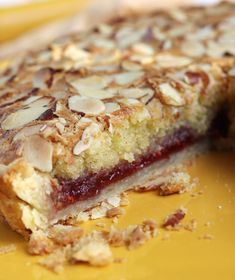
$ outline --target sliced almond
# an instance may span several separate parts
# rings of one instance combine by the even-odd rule
[[[125,97],[130,98],[137,98],[137,99],[142,97],[148,94],[154,93],[153,92],[153,90],[149,88],[130,88],[126,89],[121,89],[119,92],[119,94]]]
[[[122,62],[122,68],[128,71],[137,71],[142,70],[142,66],[140,64],[127,60],[126,60]]]
[[[38,119],[43,113],[49,109],[49,105],[52,99],[50,98],[45,97],[37,100],[27,105],[27,107],[23,107],[22,109],[17,110],[17,111],[10,114],[5,118],[1,124],[2,129],[4,130],[8,130],[17,128],[29,123],[34,120]]]
[[[108,39],[98,38],[94,41],[94,45],[98,48],[107,49],[112,49],[116,46],[115,45],[114,41]]]
[[[52,74],[50,69],[48,68],[43,68],[41,69],[35,73],[35,74],[32,81],[33,87],[42,89],[46,89],[49,88],[52,80]]]
[[[112,79],[111,76],[99,76],[93,75],[95,76],[92,76],[75,80],[70,82],[70,83],[79,93],[81,90],[96,89],[104,89],[110,83]]]
[[[142,77],[144,73],[141,71],[134,71],[132,72],[126,72],[117,74],[113,76],[115,80],[115,82],[119,85],[125,85],[133,83],[134,81]]]
[[[143,65],[148,64],[150,64],[154,62],[154,58],[153,56],[136,54],[137,55],[132,55],[128,58],[135,62],[137,62]]]
[[[91,97],[99,99],[105,99],[109,98],[114,97],[117,92],[117,90],[113,89],[101,89],[85,88],[81,88],[79,92],[80,94],[80,95],[84,96]]]
[[[91,54],[86,51],[82,49],[81,49],[73,44],[71,44],[65,49],[64,54],[65,57],[70,59],[74,61],[84,60],[89,58]]]
[[[25,127],[19,131],[18,131],[16,135],[14,136],[13,141],[21,140],[25,138],[33,135],[38,134],[43,131],[46,127],[46,126],[42,124],[37,124],[39,125],[34,125]]]
[[[180,56],[176,56],[168,54],[160,54],[162,55],[157,55],[156,60],[157,64],[156,66],[161,68],[176,67],[182,67],[187,65],[191,63],[192,61],[192,59],[187,57]]]
[[[105,103],[105,112],[108,113],[112,113],[118,110],[120,110],[120,106],[119,104],[114,102],[109,102],[111,103]]]
[[[181,46],[181,50],[184,54],[189,56],[196,57],[202,56],[204,55],[206,50],[204,46],[201,42],[197,41],[189,40],[191,41],[187,40],[189,41],[184,41]]]
[[[154,96],[154,92],[152,89],[152,92],[150,92],[146,95],[141,98],[140,99],[141,102],[145,104],[148,104],[153,97]]]
[[[84,151],[88,149],[91,145],[94,139],[94,138],[100,131],[99,125],[95,123],[91,123],[84,131],[82,135],[82,137],[80,141],[76,143],[76,144],[73,149],[73,151],[74,155],[78,155],[82,153]]]
[[[235,67],[234,67],[230,69],[228,73],[230,76],[235,76]]]
[[[35,95],[31,96],[22,102],[22,105],[25,106],[41,98],[43,96],[33,96]]]
[[[106,36],[107,36],[111,35],[113,31],[113,27],[110,25],[103,23],[102,23],[98,25],[97,28],[100,33]]]
[[[154,50],[150,45],[143,43],[137,43],[132,46],[133,51],[144,55],[150,55],[150,56],[154,54]]]
[[[101,100],[89,97],[81,96],[73,96],[68,99],[68,105],[70,110],[75,111],[80,113],[84,113],[90,115],[98,115],[103,112],[105,111],[105,106],[103,102]]]
[[[43,172],[50,172],[52,169],[52,160],[53,148],[52,144],[44,139],[38,135],[33,135],[29,137],[28,137],[24,143],[23,151],[23,155],[26,160],[36,168]]]
[[[164,83],[159,85],[160,93],[159,92],[161,100],[167,105],[177,106],[181,106],[185,104],[185,101],[178,91],[173,87],[169,84],[168,83]]]

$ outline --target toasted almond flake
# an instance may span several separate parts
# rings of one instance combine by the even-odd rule
[[[119,69],[117,68],[119,68],[117,64],[106,64],[108,65],[104,64],[106,65],[93,65],[89,66],[89,68],[91,71],[104,72],[102,71],[109,72],[113,72],[117,70]]]
[[[126,60],[122,62],[122,67],[124,70],[131,71],[138,71],[142,69],[142,66],[140,64],[127,60]]]
[[[137,98],[137,99],[142,97],[148,94],[152,94],[153,92],[153,90],[149,88],[129,88],[127,89],[122,89],[119,91],[119,95],[129,98]]]
[[[140,99],[141,102],[145,104],[145,105],[149,103],[149,101],[153,98],[154,94],[154,93],[153,89],[152,92],[150,92],[146,95],[141,98]]]
[[[38,119],[43,113],[49,109],[49,103],[51,102],[51,98],[48,98],[44,97],[46,98],[41,98],[27,105],[27,107],[17,110],[17,111],[10,114],[5,118],[1,124],[2,129],[4,130],[8,130],[18,128],[24,125],[29,123],[34,120]]]
[[[176,20],[183,23],[184,22],[187,20],[187,14],[186,14],[182,11],[180,9],[176,9],[176,8],[170,11],[170,15]]]
[[[125,98],[118,100],[126,105],[130,106],[134,106],[138,105],[137,106],[141,105],[141,102],[139,100],[132,98]]]
[[[160,54],[162,55],[157,55],[156,59],[157,65],[155,66],[160,67],[166,68],[171,67],[180,67],[185,66],[191,63],[192,59],[191,59],[187,57],[180,56],[176,56],[168,54]]]
[[[52,59],[56,61],[57,61],[61,60],[62,56],[62,47],[54,44],[52,46],[51,44],[52,51],[51,56],[52,54]]]
[[[206,50],[204,46],[201,42],[197,41],[193,40],[195,41],[186,41],[182,43],[181,47],[181,51],[186,55],[194,57],[198,57],[204,55]]]
[[[142,77],[144,73],[141,71],[134,71],[132,72],[126,72],[114,75],[113,78],[114,76],[115,82],[119,85],[126,85],[132,83],[136,80]]]
[[[163,43],[163,47],[162,45],[163,50],[170,50],[168,49],[172,48],[172,44],[173,44],[171,40],[167,39],[169,40],[165,40]]]
[[[154,57],[149,55],[143,55],[137,54],[135,55],[131,55],[129,58],[130,60],[134,62],[138,62],[143,65],[146,64],[150,64],[154,62]]]
[[[93,54],[92,59],[92,60],[94,63],[95,64],[105,64],[105,65],[117,63],[121,56],[122,56],[120,50],[113,50],[112,52],[107,54],[108,53],[101,53]]]
[[[73,44],[70,45],[65,49],[64,54],[65,57],[70,59],[74,61],[83,60],[88,59],[90,55],[87,51],[83,51],[85,50],[79,48]]]
[[[89,77],[78,79],[75,80],[70,82],[70,83],[79,93],[81,89],[82,90],[87,89],[85,90],[91,89],[89,90],[96,89],[103,89],[112,81],[112,77],[110,76],[98,76],[94,75]]]
[[[71,259],[72,262],[86,262],[94,266],[105,266],[112,262],[112,253],[109,246],[105,240],[104,238],[100,237],[99,238],[95,236],[88,236],[80,239],[76,245],[76,246],[72,248]]]
[[[85,124],[92,123],[92,120],[88,118],[84,117],[82,117],[79,121],[78,123],[81,124]]]
[[[26,160],[36,168],[44,172],[50,172],[52,169],[52,160],[53,148],[52,144],[41,137],[37,135],[33,135],[28,137],[27,137],[24,143],[23,151],[23,155]]]
[[[113,30],[112,26],[111,26],[107,24],[102,23],[100,24],[99,24],[97,28],[101,34],[106,35],[104,36],[108,36],[112,34]]]
[[[44,125],[40,124],[36,125],[34,125],[26,127],[25,127],[17,132],[18,133],[14,136],[13,141],[21,140],[25,138],[26,137],[34,135],[39,133],[43,131],[46,127]]]
[[[105,112],[108,113],[112,113],[120,109],[120,105],[119,104],[114,102],[109,102],[111,103],[105,103]]]
[[[141,38],[146,32],[145,28],[139,29],[134,30],[133,28],[129,27],[124,27],[117,32],[116,36],[118,43],[119,47],[124,48],[128,47],[137,42],[141,39]]]
[[[99,99],[105,99],[114,97],[117,92],[117,90],[113,89],[101,89],[85,88],[81,88],[79,92],[81,96],[93,97]]]
[[[132,48],[134,51],[135,52],[145,55],[150,55],[150,56],[154,54],[154,50],[150,45],[143,43],[137,43],[133,45]]]
[[[73,96],[68,99],[68,103],[69,109],[80,113],[84,113],[88,115],[98,115],[105,111],[105,106],[103,102],[101,100],[89,97],[83,96]]]
[[[25,106],[41,98],[43,96],[33,96],[35,95],[31,96],[22,102],[22,106]]]
[[[235,76],[235,67],[234,67],[230,69],[228,73],[230,76]]]
[[[114,42],[112,40],[100,38],[98,38],[94,41],[94,45],[98,48],[109,49],[113,49],[115,46]]]
[[[160,93],[161,100],[167,105],[177,106],[181,106],[185,104],[185,101],[181,96],[178,91],[169,84],[168,83],[164,83],[159,85]]]
[[[35,74],[32,81],[33,87],[43,89],[47,89],[49,87],[51,78],[52,78],[52,74],[50,69],[48,68],[43,68],[39,70],[38,70]]]
[[[167,35],[163,32],[162,32],[160,28],[156,26],[155,25],[152,29],[152,31],[154,38],[161,41],[165,40]]]
[[[86,150],[89,149],[90,145],[90,141],[86,142],[82,141],[79,141],[79,143],[78,141],[74,147],[73,152],[74,155],[79,155]]]
[[[84,151],[88,149],[92,143],[94,139],[94,138],[100,131],[99,125],[95,123],[91,123],[84,131],[82,135],[82,136],[81,140],[76,143],[73,149],[73,151],[74,155],[78,155],[82,153]]]

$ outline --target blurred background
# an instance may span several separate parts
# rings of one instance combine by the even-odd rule
[[[185,5],[212,4],[220,1],[214,0],[128,0],[0,0],[0,58],[11,54],[17,51],[21,51],[27,49],[46,43],[59,36],[72,32],[86,29],[99,22],[107,19],[111,17],[121,15],[130,12],[140,12],[152,10],[158,8],[163,8],[167,9],[174,6],[181,5]]]

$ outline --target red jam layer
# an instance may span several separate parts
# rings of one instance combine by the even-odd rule
[[[109,170],[103,170],[98,173],[90,174],[92,173],[87,173],[76,179],[57,178],[60,188],[54,191],[51,196],[53,202],[56,209],[59,210],[78,201],[82,201],[98,195],[103,189],[111,184],[131,175],[156,161],[168,158],[172,154],[183,149],[193,143],[197,141],[199,137],[195,134],[193,130],[187,127],[183,127],[178,130],[161,141],[156,142],[149,151],[148,151],[133,162],[122,161],[120,164]]]

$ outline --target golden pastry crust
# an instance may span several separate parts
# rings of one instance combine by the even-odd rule
[[[94,30],[61,38],[39,51],[28,53],[0,72],[0,160],[1,164],[0,209],[12,227],[22,233],[46,228],[50,222],[56,223],[59,218],[64,219],[69,218],[73,207],[69,206],[63,215],[57,216],[52,197],[53,192],[61,189],[59,178],[75,179],[86,174],[95,174],[103,170],[111,170],[122,162],[133,163],[141,156],[149,151],[153,142],[162,141],[182,127],[190,127],[198,137],[206,134],[214,117],[219,109],[233,93],[235,72],[234,27],[235,4],[224,3],[213,7],[187,8],[176,9],[168,12],[159,11],[148,15],[130,17],[99,25]],[[99,200],[88,200],[87,208],[105,198],[102,193]],[[81,202],[81,207],[75,210],[83,211],[86,207]]]

